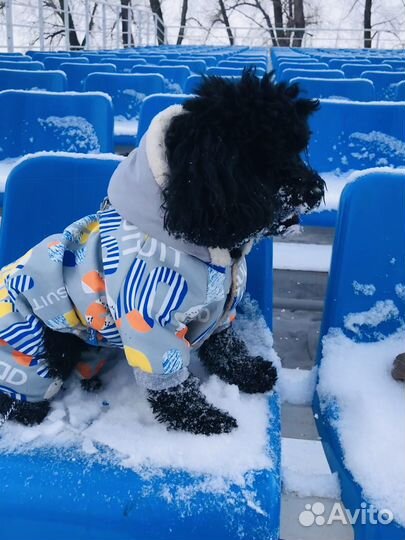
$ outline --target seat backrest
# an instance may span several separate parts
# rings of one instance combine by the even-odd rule
[[[236,58],[233,60],[222,60],[218,62],[218,67],[242,68],[249,67],[254,67],[265,70],[267,69],[266,63],[262,61],[243,59],[237,60]]]
[[[400,71],[405,70],[405,58],[401,58],[403,59],[390,59],[384,60],[380,66],[389,65],[394,69],[397,71]]]
[[[187,94],[193,94],[199,86],[201,83],[203,79],[201,75],[195,75],[195,74],[188,77],[184,86],[184,93]]]
[[[321,70],[330,69],[327,63],[317,62],[309,63],[308,61],[304,66],[301,62],[283,61],[278,64],[277,68],[277,72],[280,73],[285,69],[304,69]]]
[[[333,171],[337,169],[343,172],[384,165],[391,166],[403,166],[405,157],[404,129],[405,123],[405,108],[402,103],[352,102],[340,100],[321,100],[321,108],[310,118],[310,126],[312,133],[309,149],[309,160],[311,165],[320,172]]]
[[[186,80],[191,74],[191,70],[186,66],[173,66],[141,65],[133,66],[132,73],[155,73],[162,75],[165,80],[165,87],[167,92],[172,93],[182,93]]]
[[[293,78],[297,77],[331,79],[335,79],[344,78],[344,73],[340,70],[328,70],[306,69],[305,67],[300,69],[285,69],[278,73],[277,76],[278,81],[288,81]]]
[[[145,98],[142,105],[140,112],[139,122],[137,136],[137,145],[138,147],[142,137],[145,133],[154,117],[160,112],[170,106],[176,104],[182,104],[186,99],[190,99],[191,95],[181,94],[155,94]]]
[[[14,168],[9,176],[4,200],[2,224],[0,231],[0,267],[15,260],[48,235],[60,232],[69,224],[82,217],[98,211],[102,200],[106,196],[109,179],[120,161],[118,157],[72,156],[52,154],[25,159]]]
[[[371,101],[375,99],[375,95],[373,83],[365,79],[316,79],[310,78],[298,77],[290,80],[290,83],[298,83],[305,97],[316,98],[330,98],[347,99],[355,101]]]
[[[88,64],[89,62],[86,57],[72,57],[68,56],[64,57],[60,56],[61,57],[57,57],[49,56],[51,57],[46,57],[41,61],[45,64],[45,69],[51,70],[60,69],[61,64],[67,62],[76,64],[80,65],[81,64]]]
[[[402,82],[396,83],[395,88],[395,95],[394,99],[397,101],[405,101],[405,81],[400,81]]]
[[[371,64],[370,60],[366,59],[360,59],[352,58],[346,57],[348,58],[332,58],[328,60],[329,67],[332,69],[341,69],[343,65],[352,64]]]
[[[344,72],[347,78],[355,78],[360,77],[363,72],[366,71],[378,70],[381,71],[392,71],[392,67],[386,64],[376,65],[378,64],[372,64],[358,63],[360,64],[352,63],[347,64],[343,64],[340,69]]]
[[[101,60],[102,63],[106,62],[107,63],[115,65],[117,73],[131,73],[132,68],[139,65],[146,65],[146,60],[139,58],[119,58],[105,58]]]
[[[374,71],[364,71],[361,75],[362,78],[368,79],[372,81],[374,85],[376,94],[376,99],[386,100],[390,100],[394,99],[395,95],[395,89],[391,85],[405,80],[405,72],[396,72]]]
[[[116,73],[116,66],[109,63],[86,63],[88,64],[65,63],[65,62],[60,65],[60,69],[66,74],[68,82],[68,89],[71,91],[77,91],[79,92],[84,91],[84,82],[89,74],[96,72],[107,73]]]
[[[221,76],[241,76],[243,71],[244,67],[233,68],[229,67],[221,67],[217,66],[215,67],[211,67],[207,69],[207,75],[212,76],[210,75]]]
[[[45,68],[44,63],[37,61],[9,61],[0,59],[0,69],[16,69],[33,71],[44,70]]]
[[[0,160],[40,151],[61,151],[87,153],[110,152],[113,147],[113,115],[112,104],[109,98],[103,94],[91,93],[82,94],[38,92],[10,90],[0,92],[0,108],[2,120],[0,124]]]
[[[163,93],[165,88],[164,79],[162,75],[156,74],[137,74],[107,73],[92,73],[85,79],[85,90],[90,91],[101,91],[109,94],[112,99],[115,116],[123,116],[128,119],[137,118],[144,100],[147,95]]]
[[[65,74],[60,71],[38,71],[2,69],[0,65],[0,91],[9,89],[32,90],[39,90],[57,92],[62,92],[67,90],[67,79]]]
[[[345,187],[340,202],[322,326],[321,337],[327,333],[330,328],[341,328],[350,337],[358,341],[376,340],[393,332],[403,323],[405,314],[405,171],[382,170],[380,171],[362,171],[360,178]],[[359,313],[363,315],[350,316]]]
[[[159,65],[166,66],[179,66],[183,65],[188,67],[192,73],[197,74],[202,74],[206,72],[207,68],[206,63],[202,60],[195,59],[191,60],[186,58],[182,58],[181,60],[177,59],[173,60],[169,59],[162,59],[159,61]]]

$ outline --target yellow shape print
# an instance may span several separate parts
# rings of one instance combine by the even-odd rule
[[[11,303],[9,302],[0,302],[0,318],[1,318],[7,315],[13,311],[13,307]]]
[[[128,362],[131,367],[138,368],[145,372],[149,373],[153,373],[153,370],[149,360],[146,355],[141,352],[130,347],[124,347],[124,351]]]

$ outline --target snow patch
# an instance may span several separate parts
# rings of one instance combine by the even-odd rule
[[[390,509],[399,523],[405,526],[405,459],[405,439],[404,435],[405,417],[405,403],[404,384],[393,380],[390,373],[394,358],[405,350],[405,332],[402,330],[384,340],[372,343],[356,343],[347,337],[340,331],[335,331],[323,338],[323,358],[319,371],[319,380],[318,391],[323,411],[332,405],[337,412],[332,422],[337,432],[343,449],[345,465],[350,471],[363,490],[366,498],[378,509]]]
[[[316,383],[317,373],[317,367],[313,367],[311,370],[282,368],[279,372],[278,388],[280,393],[281,400],[296,405],[306,405],[311,404]]]
[[[360,294],[360,293],[366,296],[372,296],[375,294],[376,290],[375,286],[372,284],[362,284],[356,281],[353,281],[352,285],[355,292],[355,294]]]
[[[49,131],[48,136],[60,140],[63,146],[65,151],[72,152],[87,150],[95,153],[100,152],[101,148],[93,125],[83,117],[77,116],[66,116],[62,117],[56,116],[50,116],[46,118],[38,118],[39,124],[43,127],[45,132]]]
[[[367,311],[347,314],[344,318],[344,327],[349,330],[358,335],[361,335],[361,330],[359,329],[363,326],[372,327],[376,327],[380,324],[393,318],[398,317],[399,311],[392,300],[377,301],[373,307]]]

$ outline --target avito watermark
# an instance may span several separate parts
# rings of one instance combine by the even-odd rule
[[[387,525],[391,523],[394,519],[392,511],[385,509],[378,509],[365,503],[361,503],[360,508],[356,509],[352,512],[348,509],[340,502],[334,503],[329,513],[326,513],[325,505],[321,502],[305,505],[305,509],[299,514],[299,521],[301,525],[305,527],[330,525],[339,522],[343,525],[354,525],[358,523],[365,525],[369,524],[374,525],[378,524]]]

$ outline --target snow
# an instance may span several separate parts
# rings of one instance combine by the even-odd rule
[[[272,457],[268,452],[268,426],[270,421],[267,396],[241,394],[236,386],[227,385],[214,376],[205,379],[202,388],[209,401],[233,415],[238,420],[239,428],[230,434],[207,437],[179,432],[169,431],[155,420],[146,399],[144,390],[136,386],[131,367],[123,360],[105,376],[106,386],[99,394],[88,394],[82,391],[77,380],[70,380],[66,386],[66,390],[52,402],[52,413],[41,425],[27,428],[11,422],[3,426],[0,441],[0,452],[26,452],[43,447],[62,449],[76,448],[79,453],[94,457],[100,456],[108,448],[112,460],[122,466],[141,472],[147,470],[158,475],[160,468],[182,469],[192,473],[206,474],[243,485],[245,472],[273,467]],[[272,348],[272,336],[262,319],[248,320],[249,314],[240,317],[236,328],[245,337],[253,354],[260,354],[279,362]],[[194,356],[194,371],[201,370]]]
[[[311,370],[299,369],[300,368],[292,369],[283,367],[279,372],[278,388],[282,402],[287,402],[296,405],[309,405],[312,401],[316,383],[317,375],[317,367],[313,367]]]
[[[121,115],[114,117],[114,135],[130,135],[135,137],[137,133],[138,129],[139,120],[136,118],[128,119]]]
[[[309,244],[274,242],[273,247],[273,268],[281,270],[299,270],[321,272],[329,272],[332,251],[332,246],[328,245]]]
[[[375,294],[376,290],[375,286],[372,284],[362,284],[356,281],[353,281],[352,285],[355,292],[355,294],[362,294],[366,296],[372,296]]]
[[[65,151],[72,152],[83,150],[87,150],[91,152],[98,153],[101,149],[94,126],[83,117],[70,115],[68,116],[49,116],[46,118],[38,118],[38,122],[45,131],[52,131],[49,135],[61,141],[61,145],[65,146]]]
[[[344,461],[346,466],[363,489],[365,497],[378,509],[390,509],[394,514],[395,518],[401,525],[405,525],[405,443],[404,431],[405,421],[405,403],[404,384],[394,381],[390,375],[393,359],[400,353],[404,352],[405,344],[405,334],[404,329],[381,341],[373,343],[355,343],[340,332],[335,330],[323,339],[323,358],[319,373],[318,392],[320,396],[322,408],[336,405],[336,418],[332,420],[338,434],[344,453]]]
[[[112,103],[112,98],[106,93],[98,91],[83,92],[69,91],[63,92],[41,91],[39,90],[34,93],[39,94],[62,96],[84,96],[82,95],[91,96],[101,96],[107,99]],[[33,93],[29,90],[19,89],[11,90],[4,90],[0,92],[1,93],[11,92],[16,93]]]
[[[364,326],[373,328],[386,321],[392,318],[396,318],[399,314],[399,311],[392,300],[388,299],[383,301],[377,301],[374,306],[367,311],[347,314],[344,318],[344,327],[347,329],[360,336],[361,332],[360,328]]]
[[[284,492],[297,494],[300,497],[311,496],[333,498],[339,498],[340,494],[340,487],[337,474],[331,472],[320,441],[316,441],[290,438],[282,438],[282,479]]]
[[[0,192],[4,192],[7,179],[8,176],[11,171],[19,160],[17,159],[19,158],[7,158],[9,159],[1,160],[0,163]]]

